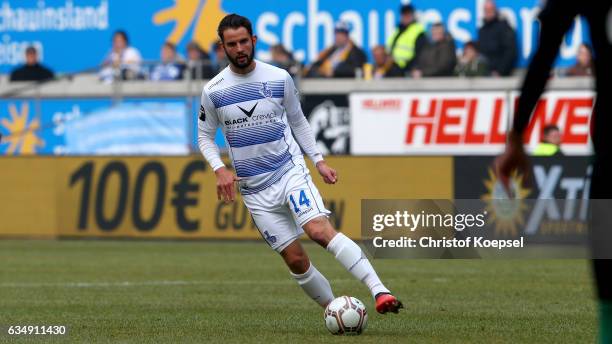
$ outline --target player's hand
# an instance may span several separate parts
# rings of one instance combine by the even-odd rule
[[[494,169],[499,181],[501,182],[504,187],[509,198],[513,198],[515,196],[512,189],[510,177],[512,172],[516,170],[526,178],[529,172],[529,163],[528,158],[524,150],[522,140],[522,135],[513,131],[509,133],[508,142],[504,153],[496,158],[494,162]]]
[[[217,179],[217,192],[218,200],[222,200],[225,202],[233,202],[235,199],[235,184],[239,179],[234,173],[230,171],[225,167],[221,167],[215,171]]]
[[[319,173],[323,178],[324,182],[328,184],[334,184],[336,183],[338,179],[336,170],[328,166],[326,162],[324,161],[319,161],[316,165],[316,167]]]

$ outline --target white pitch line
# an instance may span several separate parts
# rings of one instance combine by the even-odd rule
[[[163,280],[159,281],[129,281],[107,282],[75,282],[53,283],[42,282],[40,283],[33,282],[21,283],[0,283],[0,288],[32,288],[49,287],[72,288],[101,288],[124,287],[153,286],[178,286],[201,285],[282,285],[295,284],[296,282],[292,280],[266,281],[243,280],[239,281],[194,281],[172,280]],[[331,280],[330,283],[358,282],[356,280],[346,279]]]

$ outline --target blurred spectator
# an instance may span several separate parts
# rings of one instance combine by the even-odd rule
[[[402,5],[400,9],[400,21],[397,28],[387,41],[387,49],[396,64],[405,71],[410,71],[427,42],[424,26],[416,21],[415,10],[412,5]]]
[[[568,69],[566,72],[567,76],[593,76],[593,70],[592,49],[589,45],[582,43],[579,48],[576,60],[576,64]]]
[[[401,77],[405,76],[404,71],[395,63],[390,55],[386,51],[385,47],[382,45],[376,45],[372,50],[372,54],[374,62],[372,79],[378,79],[390,77]]]
[[[225,54],[225,52],[221,44],[217,43],[213,43],[213,50],[215,54],[215,68],[217,74],[228,66],[229,62]]]
[[[335,38],[334,45],[326,49],[320,53],[318,58],[306,73],[306,77],[333,77],[338,78],[355,77],[357,68],[362,68],[367,61],[366,53],[360,48],[356,46],[349,36],[349,25],[345,22],[338,22],[335,27]]]
[[[185,67],[177,58],[176,47],[172,42],[165,42],[162,47],[160,55],[162,62],[154,66],[149,78],[154,81],[161,81],[178,80],[182,78]]]
[[[486,76],[490,75],[488,64],[485,58],[480,54],[478,50],[475,42],[471,41],[465,43],[463,49],[463,53],[459,60],[454,72],[455,76],[468,77]]]
[[[138,50],[129,45],[129,39],[126,32],[121,30],[119,30],[114,32],[112,40],[112,48],[103,61],[103,68],[100,72],[99,76],[104,81],[110,82],[117,78],[125,80],[142,78],[141,64],[142,60],[141,56]]]
[[[214,77],[215,73],[209,54],[204,50],[200,46],[197,42],[193,41],[187,45],[187,55],[188,59],[187,64],[187,68],[189,69],[189,73],[190,78],[194,80],[209,79]]]
[[[37,50],[32,46],[28,46],[25,51],[25,64],[22,66],[17,68],[11,72],[10,77],[10,81],[39,81],[48,80],[54,78],[54,74],[51,70],[39,63]]]
[[[299,72],[300,66],[298,62],[294,58],[292,54],[281,44],[276,44],[270,47],[271,60],[270,63],[275,66],[283,69],[287,71],[292,77],[296,76]]]
[[[515,65],[517,57],[517,49],[516,36],[515,32],[505,19],[501,18],[497,10],[496,3],[492,0],[487,0],[484,4],[484,20],[483,25],[478,32],[479,41],[478,42],[480,51],[489,63],[489,67],[493,76],[506,76],[510,75]]]
[[[541,142],[538,145],[533,152],[533,156],[562,156],[563,154],[560,148],[561,140],[561,133],[558,127],[553,124],[549,124],[551,125],[546,125],[543,129],[543,133]]]
[[[431,26],[431,39],[426,45],[418,57],[412,73],[413,77],[418,78],[422,76],[429,77],[452,76],[457,60],[456,56],[454,40],[445,30],[444,26],[440,23],[436,23]]]

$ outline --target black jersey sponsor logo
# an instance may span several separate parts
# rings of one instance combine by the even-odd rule
[[[258,104],[258,102],[256,102],[254,106],[249,110],[248,111],[239,106],[237,106],[247,117],[251,117],[255,109]]]
[[[242,118],[235,119],[231,120],[228,120],[224,121],[225,125],[229,125],[240,124],[246,123],[248,122],[248,118],[244,117]]]

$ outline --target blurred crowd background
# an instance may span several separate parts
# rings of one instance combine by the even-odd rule
[[[302,107],[324,154],[353,155],[475,155],[498,154],[503,148],[505,133],[511,120],[519,82],[536,47],[539,32],[538,15],[542,4],[537,0],[440,0],[435,2],[388,0],[349,3],[327,0],[307,0],[288,2],[265,0],[256,3],[221,0],[153,0],[145,2],[126,2],[118,0],[24,0],[3,2],[0,6],[0,149],[1,155],[140,155],[184,155],[198,153],[196,139],[197,115],[203,84],[228,65],[223,47],[219,44],[216,30],[220,19],[233,11],[251,18],[257,41],[255,57],[289,71],[301,91]],[[591,87],[593,67],[587,22],[578,18],[564,40],[552,73],[551,89],[543,98],[529,130],[529,151],[539,155],[587,155],[590,151],[588,129],[593,98]],[[215,141],[223,151],[228,148],[220,132]]]
[[[313,62],[304,64],[296,59],[293,53],[280,43],[270,45],[266,61],[287,70],[291,75],[308,78],[357,78],[361,79],[447,77],[504,77],[519,73],[521,69],[517,67],[519,51],[517,44],[517,33],[497,7],[495,0],[482,1],[483,24],[478,28],[476,39],[465,42],[460,49],[456,47],[456,40],[441,21],[431,23],[427,28],[418,19],[416,6],[409,4],[400,5],[398,13],[398,24],[385,44],[376,45],[369,49],[359,45],[351,38],[352,24],[346,21],[337,21],[334,25],[333,44],[323,49]],[[210,78],[228,65],[223,49],[217,42],[205,47],[194,41],[189,42],[181,52],[176,44],[168,40],[160,46],[158,56],[143,56],[139,50],[139,42],[130,40],[129,32],[119,28],[112,34],[111,43],[106,56],[100,57],[99,79],[104,82],[111,82],[116,79],[161,81],[191,79],[198,80]],[[35,46],[28,46],[25,50],[25,63],[10,72],[10,81],[40,81],[54,78],[54,66],[42,62]],[[578,48],[574,65],[555,69],[555,76],[591,76],[593,72],[591,47],[583,41]]]

